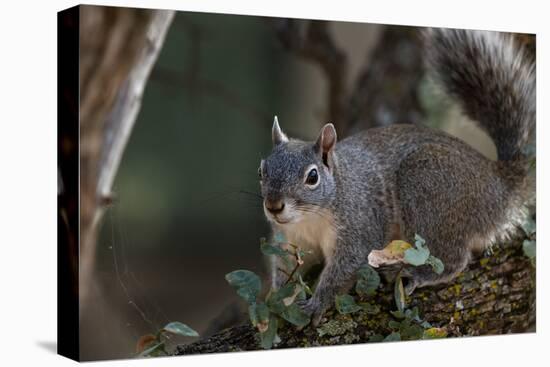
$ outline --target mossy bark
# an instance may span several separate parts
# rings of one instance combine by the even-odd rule
[[[407,309],[418,307],[420,317],[435,327],[444,329],[449,337],[506,334],[510,333],[531,332],[535,330],[535,268],[531,260],[524,255],[521,246],[523,239],[518,239],[507,244],[493,247],[492,253],[474,257],[465,271],[449,284],[418,289],[407,299]],[[375,295],[358,301],[367,302],[379,309],[377,313],[362,311],[342,316],[332,309],[327,312],[320,325],[316,328],[309,326],[300,331],[286,323],[280,326],[279,334],[281,341],[274,349],[284,348],[365,343],[375,335],[386,336],[393,332],[391,320],[398,321],[390,312],[396,310],[393,294],[393,284],[384,284]],[[174,355],[226,352],[261,349],[257,332],[252,326],[247,324],[223,330],[209,338],[191,344],[177,346]],[[402,339],[407,339],[407,335],[402,335]]]

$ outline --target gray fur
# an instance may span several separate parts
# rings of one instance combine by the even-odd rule
[[[463,142],[440,131],[412,125],[395,125],[367,130],[342,140],[334,146],[323,144],[323,129],[316,142],[305,142],[293,139],[275,144],[272,153],[262,163],[261,191],[264,201],[281,200],[286,204],[283,212],[275,215],[265,210],[274,232],[281,231],[291,235],[298,231],[297,240],[304,243],[322,242],[325,265],[313,296],[304,305],[304,309],[313,314],[313,324],[318,323],[325,309],[331,305],[336,295],[350,285],[358,268],[366,262],[370,250],[383,248],[391,240],[398,238],[412,242],[416,232],[425,239],[430,251],[445,263],[445,271],[439,276],[426,266],[406,268],[405,275],[408,279],[407,291],[412,292],[415,288],[449,281],[467,266],[472,251],[482,249],[503,234],[510,233],[527,214],[526,206],[534,199],[534,182],[527,172],[522,151],[535,125],[535,87],[534,68],[510,38],[497,33],[453,30],[433,30],[428,36],[428,61],[447,91],[461,102],[464,110],[488,132],[497,146],[499,161],[489,160]],[[320,183],[314,188],[306,186],[304,178],[312,167],[318,167]],[[316,227],[326,236],[334,234],[334,244],[316,236]],[[280,285],[285,276],[274,270],[274,286]],[[316,220],[320,220],[318,228],[310,223]],[[301,221],[308,224],[308,228],[300,228]]]

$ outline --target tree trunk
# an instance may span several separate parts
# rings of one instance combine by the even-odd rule
[[[149,74],[162,46],[166,33],[174,15],[174,11],[90,6],[81,6],[80,11],[80,206],[80,269],[79,278],[80,290],[79,294],[81,307],[85,307],[95,281],[93,275],[95,261],[97,229],[106,206],[112,199],[111,188],[124,150],[141,104],[141,99]]]
[[[493,247],[493,253],[474,258],[466,270],[451,283],[443,285],[418,289],[407,299],[407,309],[418,307],[421,319],[427,321],[434,327],[442,328],[449,337],[502,334],[535,331],[535,268],[531,261],[523,253],[521,244],[523,239],[519,238],[509,243]],[[334,309],[329,310],[318,327],[308,326],[300,331],[286,322],[279,330],[280,342],[274,349],[298,347],[367,343],[375,335],[387,336],[395,330],[395,324],[389,321],[400,321],[389,312],[396,310],[392,284],[384,284],[375,295],[361,300],[379,307],[379,311],[369,313],[363,310],[347,315],[338,314]],[[174,355],[202,353],[213,353],[261,349],[256,329],[247,324],[226,329],[211,337],[191,344],[177,346]],[[409,339],[402,332],[402,340]]]

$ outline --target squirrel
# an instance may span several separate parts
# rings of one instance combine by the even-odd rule
[[[301,303],[302,309],[310,315],[312,324],[317,325],[326,309],[334,302],[335,296],[352,285],[356,271],[366,263],[370,251],[382,248],[394,238],[412,239],[416,233],[424,238],[431,253],[444,262],[444,271],[438,275],[429,266],[407,267],[402,270],[406,293],[411,294],[417,288],[450,281],[467,266],[472,253],[500,240],[509,238],[528,215],[535,198],[534,178],[529,173],[529,161],[526,150],[534,135],[536,110],[535,99],[535,64],[511,35],[496,32],[449,29],[430,29],[423,33],[427,65],[448,95],[456,100],[468,116],[487,132],[496,145],[499,160],[490,160],[462,141],[443,132],[427,127],[399,124],[368,129],[339,141],[333,124],[327,123],[313,142],[290,139],[282,132],[276,116],[272,128],[272,152],[260,162],[259,173],[264,212],[274,232],[283,234],[288,242],[313,251],[325,261],[312,297]],[[279,259],[273,257],[271,281],[273,289],[282,286],[287,277],[280,269]]]

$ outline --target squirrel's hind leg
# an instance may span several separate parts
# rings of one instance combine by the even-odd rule
[[[401,276],[405,281],[404,288],[406,295],[411,295],[416,288],[426,287],[449,282],[454,279],[457,275],[465,269],[469,261],[470,255],[465,254],[459,258],[455,257],[446,263],[445,262],[445,257],[441,258],[444,264],[444,269],[441,274],[437,274],[430,265],[422,265],[417,267],[410,265],[404,268],[401,272]]]

